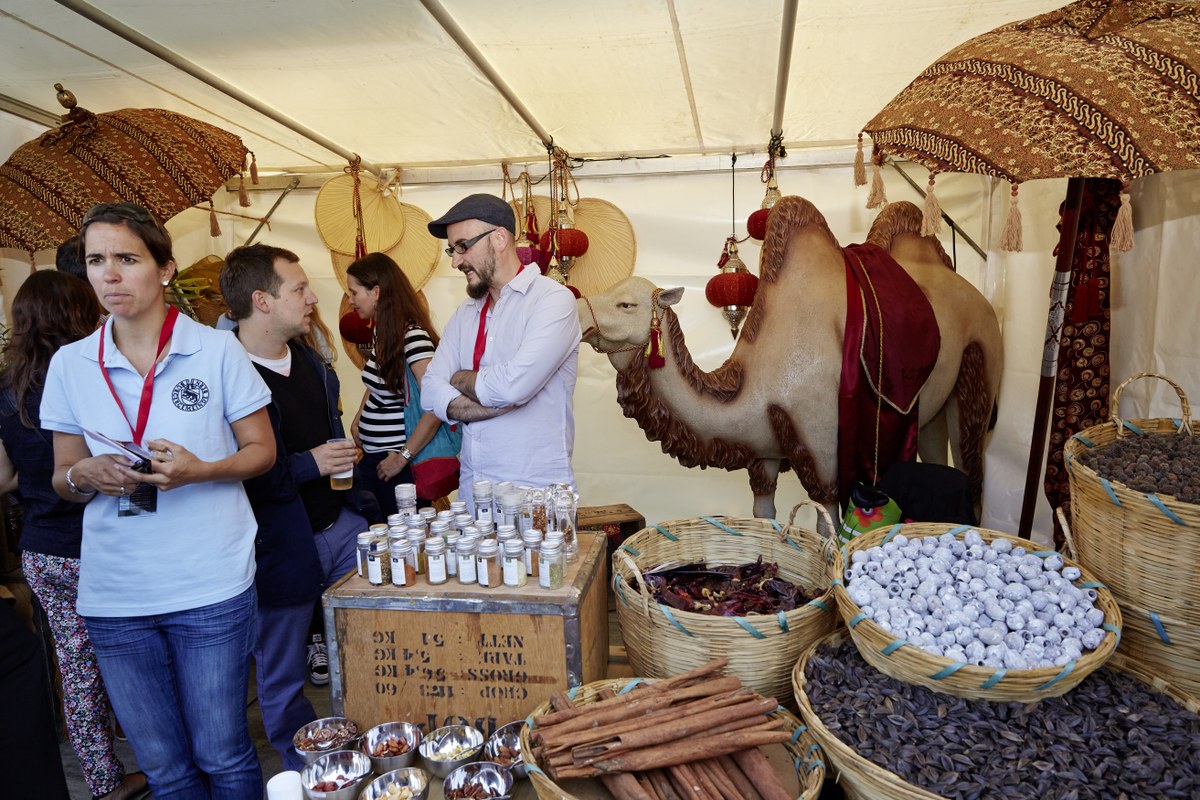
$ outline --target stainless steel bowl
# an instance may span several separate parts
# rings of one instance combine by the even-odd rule
[[[305,797],[311,800],[354,800],[358,795],[364,782],[371,774],[371,763],[368,757],[356,751],[344,750],[325,754],[306,766],[301,774],[301,782]],[[320,791],[313,788],[319,783],[340,778],[346,779],[350,781],[342,788],[332,791]]]
[[[418,749],[428,771],[440,778],[445,778],[456,769],[477,760],[481,753],[484,745],[484,735],[473,727],[465,725],[453,725],[436,729],[425,737]]]
[[[358,750],[370,758],[375,773],[380,774],[410,766],[416,758],[422,735],[419,727],[411,723],[400,721],[380,724],[368,730],[359,741]],[[376,756],[372,754],[376,747],[392,738],[403,741],[408,745],[406,752],[392,756]]]
[[[359,736],[357,723],[345,717],[326,717],[314,721],[300,728],[293,736],[293,742],[294,748],[307,764],[328,753],[344,750],[352,750],[356,748]],[[344,734],[326,742],[316,742],[314,747],[310,749],[301,748],[300,744],[303,740],[311,737],[322,728],[339,727],[347,728],[352,726],[355,731],[354,736],[346,737]]]
[[[508,767],[515,780],[520,780],[526,778],[526,767],[520,744],[519,736],[521,728],[525,724],[524,720],[519,720],[498,728],[486,742],[482,757],[484,761],[495,762]],[[497,757],[502,746],[510,749],[518,754],[517,758],[510,763],[506,764]]]
[[[514,779],[509,769],[499,764],[483,761],[462,766],[450,773],[443,785],[443,793],[448,795],[453,790],[473,788],[483,789],[488,798],[510,798],[514,782]]]
[[[387,795],[389,789],[394,785],[412,790],[412,800],[427,800],[429,792],[430,779],[428,773],[418,768],[404,768],[385,773],[368,784],[358,800],[383,800]]]

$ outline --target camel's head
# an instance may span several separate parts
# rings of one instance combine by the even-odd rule
[[[584,341],[601,353],[630,352],[647,344],[655,302],[660,310],[678,302],[684,292],[682,287],[659,290],[648,280],[638,277],[629,277],[618,283],[604,293],[578,299],[577,308]]]

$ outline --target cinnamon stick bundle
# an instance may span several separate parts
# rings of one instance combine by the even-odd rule
[[[766,800],[792,800],[791,795],[783,786],[775,772],[763,754],[756,749],[745,749],[747,750],[732,753],[732,758],[750,781],[761,796]]]
[[[581,778],[616,772],[630,772],[686,763],[769,744],[782,743],[790,739],[790,735],[785,731],[748,729],[714,736],[691,738],[625,752],[611,758],[599,759],[585,767],[567,767],[557,770],[557,778]]]
[[[572,753],[576,760],[590,758],[606,752],[615,752],[647,747],[658,743],[679,740],[711,729],[719,725],[750,718],[761,718],[776,708],[778,704],[774,699],[765,699],[757,702],[745,702],[730,706],[721,707],[702,713],[696,713],[651,725],[647,722],[643,728],[623,732],[617,735],[614,742],[593,744],[574,748]]]
[[[717,758],[718,762],[734,784],[747,800],[764,800],[750,781],[730,755],[722,755]]]

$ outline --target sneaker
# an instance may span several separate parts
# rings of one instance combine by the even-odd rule
[[[323,686],[329,683],[328,659],[327,648],[324,642],[323,635],[319,633],[313,633],[310,643],[307,647],[307,663],[309,670],[311,683],[316,686]]]

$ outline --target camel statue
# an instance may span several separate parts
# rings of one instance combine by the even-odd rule
[[[685,466],[748,469],[755,517],[775,518],[775,488],[780,468],[793,467],[808,495],[838,517],[837,464],[838,399],[847,293],[843,252],[820,212],[808,200],[785,196],[772,210],[760,265],[760,283],[741,335],[729,359],[710,373],[695,367],[672,306],[682,297],[683,288],[660,290],[645,278],[628,277],[600,295],[579,299],[578,310],[584,341],[608,357],[617,371],[618,402],[654,442]],[[934,370],[919,394],[918,454],[923,461],[946,464],[947,441],[955,464],[966,473],[977,510],[982,496],[983,448],[999,386],[1002,356],[1000,328],[991,305],[970,283],[954,272],[949,259],[935,237],[920,237],[921,210],[910,202],[886,205],[871,228],[867,241],[888,251],[921,288],[931,304],[941,334]],[[645,351],[650,335],[653,309],[661,318],[663,367],[650,369]]]

